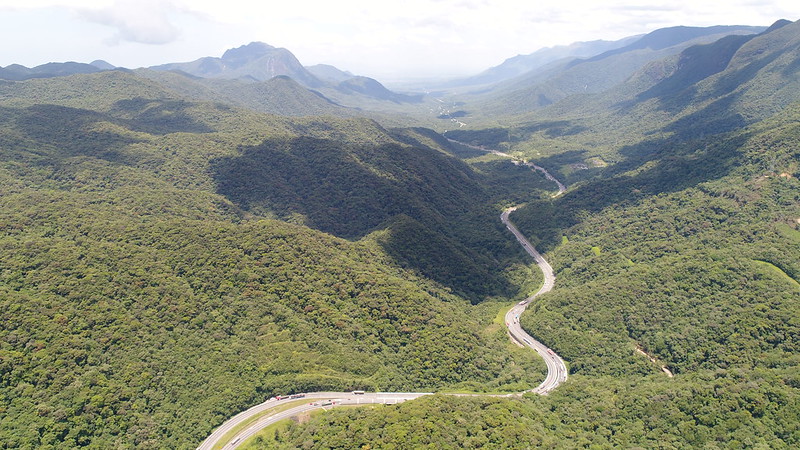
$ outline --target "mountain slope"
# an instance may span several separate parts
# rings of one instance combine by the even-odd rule
[[[265,81],[257,81],[241,79],[209,79],[191,76],[181,72],[168,72],[139,69],[136,74],[154,81],[179,95],[197,101],[218,102],[265,113],[286,116],[304,116],[327,115],[341,117],[363,116],[364,113],[351,108],[340,106],[315,90],[306,89],[288,76],[278,76]]]
[[[135,73],[105,73],[2,84],[0,127],[0,318],[0,439],[8,447],[160,448],[193,446],[233,412],[272,395],[319,389],[517,389],[535,385],[542,372],[541,361],[513,347],[488,318],[493,307],[474,306],[454,292],[471,293],[476,299],[509,287],[500,274],[488,271],[495,249],[478,254],[460,234],[419,224],[458,214],[485,188],[469,167],[436,149],[407,146],[369,120],[293,119],[252,113],[222,104],[197,103]],[[386,226],[358,241],[347,241],[313,229],[256,215],[216,191],[233,179],[213,177],[224,168],[267,174],[273,157],[288,190],[301,204],[269,204],[279,212],[313,204],[342,224],[317,222],[356,233],[374,230],[373,215],[385,214]],[[334,209],[352,193],[366,194],[371,186],[392,196],[339,217]],[[438,258],[456,253],[444,270],[414,251],[418,260],[400,259],[418,236],[414,229],[425,231],[426,251]],[[487,204],[489,221],[477,220],[480,229],[495,222],[495,211]],[[405,215],[386,210],[396,204],[409,206]],[[280,185],[277,180],[259,180],[257,176],[248,181]],[[330,192],[323,191],[326,170],[329,174]]]
[[[375,123],[363,121],[349,132],[353,136],[362,133],[370,139],[383,138],[384,143],[347,143],[336,137],[318,138],[308,136],[286,139],[269,139],[257,145],[240,148],[238,155],[212,160],[211,169],[219,192],[247,213],[265,217],[278,217],[346,238],[357,239],[370,235],[404,267],[413,268],[475,302],[489,295],[495,295],[508,290],[507,282],[487,268],[500,269],[496,254],[487,253],[480,242],[499,238],[502,231],[492,219],[493,208],[486,206],[491,198],[483,178],[463,163],[434,148],[402,145]],[[425,236],[425,247],[413,243]],[[470,229],[477,220],[484,228]],[[449,261],[447,265],[435,264],[443,260]]]
[[[530,396],[515,400],[431,397],[391,408],[332,411],[312,418],[307,424],[290,427],[274,439],[269,434],[251,448],[292,448],[308,443],[450,448],[476,447],[679,448],[796,448],[800,443],[800,190],[800,99],[798,93],[797,23],[782,23],[747,39],[731,37],[704,47],[689,48],[606,94],[575,97],[537,112],[538,122],[521,123],[514,129],[490,129],[472,134],[477,139],[512,139],[526,132],[536,134],[536,141],[518,142],[510,149],[547,167],[567,168],[572,158],[592,155],[614,164],[596,165],[583,179],[578,177],[564,196],[530,201],[510,217],[552,263],[558,278],[554,290],[532,303],[520,322],[527,331],[566,358],[570,369],[569,382],[546,397]],[[657,97],[636,98],[666,79]],[[607,146],[601,156],[592,145]],[[410,428],[431,430],[427,433],[407,432]]]
[[[331,65],[321,64],[311,66],[307,66],[306,69],[318,78],[329,83],[336,84],[347,80],[355,76],[349,72],[343,71]]]
[[[484,100],[474,106],[482,114],[498,116],[508,116],[542,108],[575,94],[590,94],[603,92],[623,82],[647,64],[678,53],[693,45],[713,42],[727,35],[748,35],[764,29],[756,27],[710,27],[704,28],[679,27],[657,30],[644,36],[630,45],[589,58],[559,62],[529,75],[524,75],[495,87],[491,92],[482,96]]]
[[[476,86],[494,84],[520,76],[533,71],[555,61],[567,58],[587,58],[618,48],[626,46],[633,40],[638,40],[640,36],[633,36],[614,41],[605,41],[601,40],[585,42],[576,42],[569,45],[544,48],[530,54],[517,56],[507,59],[498,66],[492,67],[477,75],[470,77],[452,81],[436,88],[444,89],[466,86]]]
[[[371,98],[399,103],[404,102],[417,102],[421,101],[422,95],[408,95],[395,93],[389,90],[376,80],[368,77],[356,76],[340,82],[336,86],[337,90],[346,94],[360,94]]]
[[[203,84],[223,95],[225,100],[237,105],[250,108],[256,111],[288,116],[303,116],[326,115],[349,117],[360,115],[357,111],[338,105],[317,91],[307,89],[288,76],[281,75],[266,81],[253,82],[234,80],[207,80]]]
[[[627,83],[610,92],[601,99],[603,103],[613,102],[617,117],[638,117],[641,124],[652,124],[654,128],[664,125],[658,122],[668,114],[674,122],[667,129],[687,137],[729,131],[771,116],[799,99],[797,72],[800,23],[780,21],[763,33],[749,37],[731,37],[709,44],[686,49],[683,53],[660,65],[659,70],[646,69]],[[648,129],[641,129],[639,133],[649,133]],[[623,123],[618,123],[622,129],[628,129]]]
[[[694,27],[678,26],[656,30],[647,34],[629,45],[603,53],[583,61],[576,61],[575,64],[586,62],[598,61],[616,55],[642,49],[661,50],[678,45],[685,42],[690,42],[709,36],[722,36],[734,34],[755,34],[764,31],[764,27],[744,26],[726,26]]]
[[[568,183],[616,170],[624,172],[647,162],[652,154],[678,140],[730,131],[771,116],[793,102],[800,100],[797,75],[798,22],[780,22],[766,31],[753,36],[731,36],[706,44],[688,47],[679,53],[647,64],[626,80],[601,93],[570,96],[549,106],[515,117],[508,128],[476,130],[463,129],[449,132],[456,139],[496,148],[504,147],[539,161],[547,167],[557,168]]]

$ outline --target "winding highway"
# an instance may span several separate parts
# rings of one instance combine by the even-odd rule
[[[566,192],[566,186],[553,176],[544,168],[533,163],[519,159],[509,154],[493,149],[488,149],[482,146],[478,146],[447,138],[449,142],[453,143],[499,156],[512,159],[512,162],[516,165],[523,165],[540,172],[544,175],[546,179],[555,183],[558,188],[558,192],[552,196],[556,197]]]
[[[543,273],[544,277],[544,283],[538,291],[513,307],[506,313],[505,320],[510,336],[520,344],[534,349],[544,360],[548,369],[546,378],[540,385],[529,392],[545,395],[567,379],[568,373],[565,363],[557,354],[523,330],[519,322],[519,318],[532,300],[540,295],[550,291],[554,287],[555,277],[552,267],[515,226],[509,221],[509,216],[517,207],[505,209],[501,215],[501,220],[513,234],[528,254],[532,256]]]
[[[354,391],[355,392],[315,392],[270,399],[238,414],[225,422],[203,441],[197,450],[228,449],[235,449],[265,428],[282,420],[316,409],[326,409],[340,406],[366,404],[394,404],[418,398],[433,393],[390,393]],[[509,216],[518,207],[511,207],[502,212],[501,220],[525,250],[535,261],[544,275],[544,283],[537,292],[513,306],[504,316],[510,337],[520,345],[534,349],[544,360],[548,369],[545,380],[537,387],[519,394],[501,395],[477,394],[452,394],[455,395],[479,395],[497,397],[519,396],[527,392],[546,395],[567,379],[568,373],[565,363],[557,354],[523,330],[518,319],[531,301],[540,295],[553,290],[555,279],[553,269],[545,259],[510,221]],[[543,168],[529,162],[522,162],[505,153],[453,141],[457,143],[513,159],[515,164],[523,164],[543,173],[546,178],[556,183],[559,191],[553,197],[565,193],[566,187]],[[282,407],[294,400],[303,400],[303,403],[289,408]]]
[[[557,354],[523,330],[519,322],[519,318],[532,300],[542,294],[551,291],[554,286],[555,278],[553,269],[545,259],[513,224],[508,217],[518,207],[511,207],[502,212],[501,220],[512,233],[525,250],[535,261],[544,275],[544,282],[540,289],[535,293],[519,303],[506,313],[505,320],[510,336],[521,345],[534,349],[544,360],[548,369],[546,378],[539,386],[527,392],[532,392],[545,395],[567,379],[568,373],[565,363]],[[561,196],[566,190],[566,186],[553,176],[544,168],[533,163],[518,159],[507,153],[496,150],[448,139],[448,141],[471,148],[511,159],[515,165],[523,165],[542,173],[546,179],[556,183],[558,190],[552,197]]]

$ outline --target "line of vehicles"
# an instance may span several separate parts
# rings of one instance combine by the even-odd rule
[[[304,398],[306,394],[293,394],[288,396],[282,395],[277,395],[271,398],[269,399],[278,401],[288,399],[297,399]]]
[[[307,394],[301,393],[297,394],[288,395],[277,395],[268,399],[271,400],[278,401],[285,400],[290,399],[288,400],[305,398]],[[366,394],[366,391],[362,390],[356,390],[352,391],[352,395],[362,395]]]

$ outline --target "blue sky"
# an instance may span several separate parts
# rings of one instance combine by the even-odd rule
[[[611,40],[676,25],[704,26],[717,25],[769,25],[779,18],[798,20],[800,12],[795,0],[733,1],[677,0],[665,1],[487,0],[338,0],[334,1],[300,0],[42,0],[0,0],[0,67],[15,63],[32,66],[48,62],[106,60],[113,64],[131,68],[196,59],[203,56],[219,56],[227,49],[258,40],[291,50],[305,66],[324,62],[355,73],[388,81],[432,77],[449,77],[474,74],[518,54],[529,54],[543,47],[600,39]]]

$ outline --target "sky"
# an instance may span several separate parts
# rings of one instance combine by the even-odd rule
[[[671,26],[752,25],[768,26],[779,19],[800,20],[800,7],[792,0],[360,0],[0,0],[0,67],[18,63],[30,67],[49,62],[104,60],[114,65],[132,68],[193,60],[206,56],[221,56],[225,50],[256,41],[289,49],[305,65],[330,64],[347,71],[387,81],[456,77],[476,74],[518,54],[529,54],[541,48],[599,39],[614,40]]]

